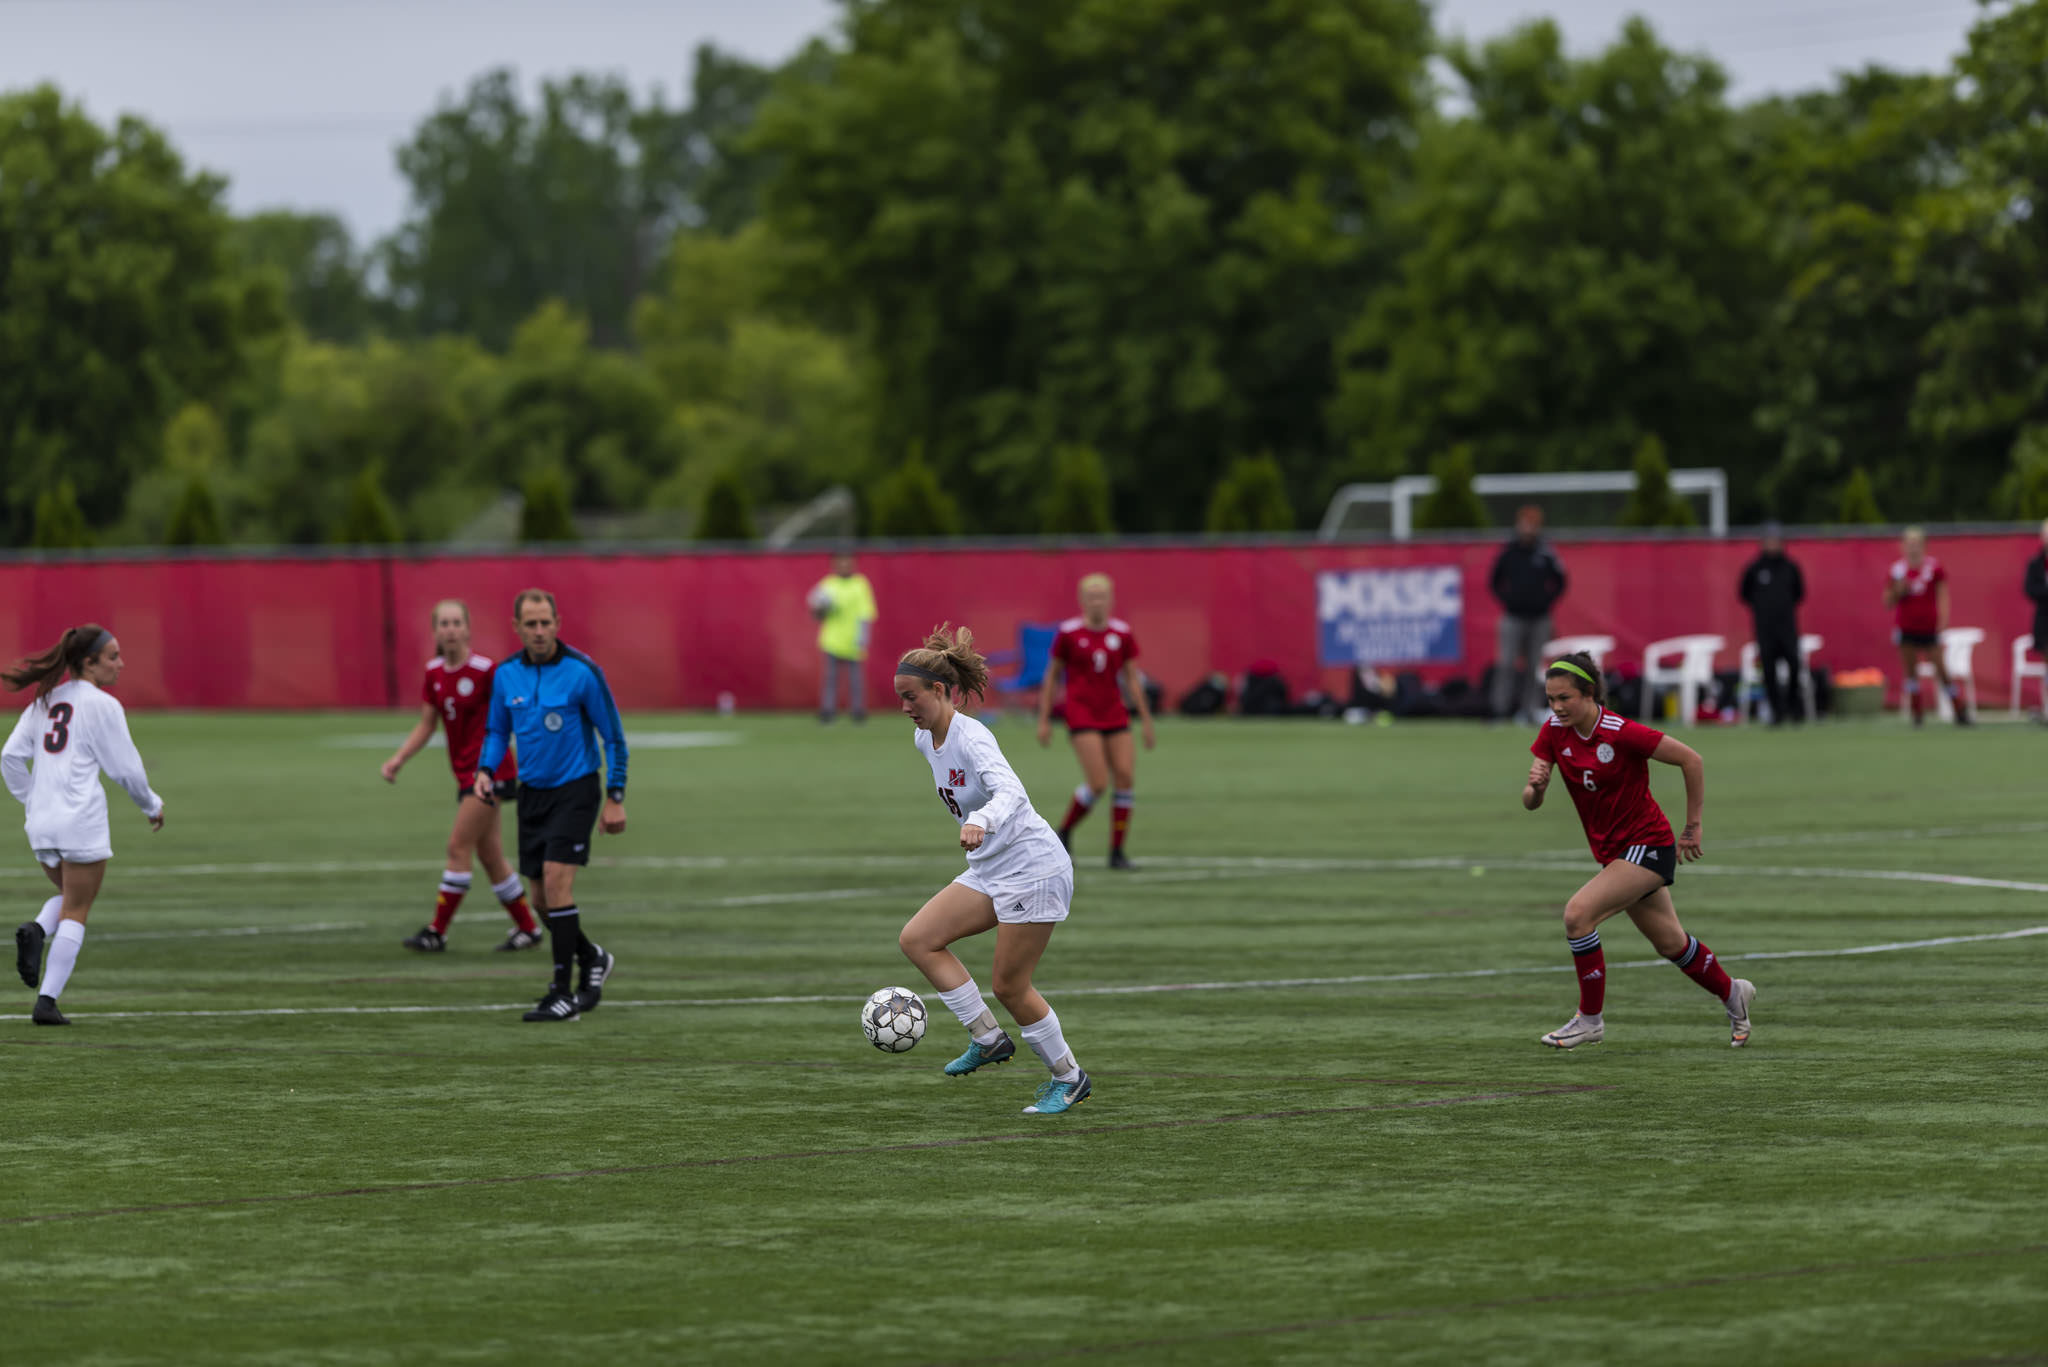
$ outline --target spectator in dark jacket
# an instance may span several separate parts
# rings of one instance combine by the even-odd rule
[[[1775,523],[1764,527],[1759,553],[1743,572],[1739,596],[1750,609],[1763,684],[1773,726],[1803,716],[1804,689],[1797,614],[1804,597],[1803,575],[1797,563],[1786,554],[1781,530]]]
[[[1552,636],[1551,608],[1567,589],[1567,579],[1561,562],[1541,536],[1543,517],[1541,509],[1531,504],[1518,510],[1514,538],[1501,551],[1491,572],[1491,590],[1504,611],[1498,626],[1497,658],[1491,698],[1493,715],[1498,719],[1521,713],[1527,698],[1540,695],[1539,666],[1547,664],[1539,655]]]
[[[2024,580],[2024,592],[2034,605],[2032,632],[2033,649],[2048,657],[2048,520],[2043,520],[2040,531],[2042,547],[2027,563]],[[2043,716],[2048,716],[2048,690],[2044,690]],[[2019,689],[2021,680],[2014,679],[2014,689]]]

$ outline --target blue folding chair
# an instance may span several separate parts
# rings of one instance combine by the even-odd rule
[[[992,671],[1013,667],[1017,670],[1012,677],[995,677],[996,686],[1004,695],[1020,692],[1034,692],[1041,687],[1049,664],[1052,646],[1058,634],[1057,624],[1020,623],[1018,648],[993,652],[988,658]]]

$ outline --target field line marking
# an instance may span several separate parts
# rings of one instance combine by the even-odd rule
[[[1064,987],[1058,996],[1117,996],[1223,991],[1286,989],[1485,978],[1573,972],[1570,963],[1527,966],[1331,976]],[[480,1004],[341,1006],[75,1012],[78,1017],[99,1020],[185,1018],[348,1015],[456,1014],[517,1011],[522,1004]],[[1966,944],[2016,940],[2048,935],[2048,924],[2005,931],[1826,949],[1769,951],[1721,955],[1721,962],[1807,958],[1849,957]],[[604,1004],[621,1008],[698,1008],[857,1003],[864,997],[835,994],[623,1000]],[[1656,959],[1609,962],[1609,969],[1662,967],[1669,961]]]
[[[111,941],[152,941],[169,939],[312,934],[365,928],[370,923],[358,922],[318,922],[269,926],[251,926],[128,932],[96,932],[93,937],[95,945]]]
[[[1452,1316],[1486,1311],[1602,1300],[1613,1297],[1654,1295],[1780,1281],[1842,1273],[2038,1255],[2048,1251],[2048,1242],[2015,1246],[1857,1260],[1621,1286],[1607,1286],[1329,1317],[1263,1326],[1218,1329],[1209,1331],[950,1360],[926,1367],[964,1367],[1101,1356],[1281,1335],[1310,1333],[1380,1323]],[[1983,1362],[2031,1361],[1999,1358]]]
[[[51,1213],[0,1218],[0,1227],[134,1215],[240,1207],[616,1176],[627,1176],[808,1159],[854,1157],[1102,1135],[1400,1110],[1437,1108],[1497,1101],[1612,1091],[1616,1087],[1598,1084],[1559,1084],[1550,1086],[1333,1107],[1304,1108],[1075,1127],[1062,1126],[1016,1132],[843,1148],[803,1150],[562,1171],[357,1187],[317,1192],[261,1195]]]

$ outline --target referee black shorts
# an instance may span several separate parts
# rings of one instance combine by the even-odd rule
[[[533,879],[542,878],[546,862],[580,865],[588,864],[590,846],[600,812],[602,793],[599,775],[594,772],[553,789],[522,785],[518,805],[518,862],[520,874]]]

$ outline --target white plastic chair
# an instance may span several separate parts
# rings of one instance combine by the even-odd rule
[[[1646,707],[1657,688],[1674,687],[1679,691],[1681,720],[1688,725],[1696,723],[1700,689],[1713,686],[1715,658],[1726,645],[1725,637],[1709,634],[1695,634],[1651,642],[1644,649],[1643,680]]]
[[[2022,696],[2025,678],[2034,678],[2042,681],[2044,697],[2044,710],[2048,710],[2048,665],[2040,661],[2029,661],[2026,656],[2035,646],[2034,638],[2029,634],[2016,637],[2012,644],[2011,694],[2010,710],[2011,716],[2015,721],[2020,718],[2022,711]]]
[[[1577,635],[1555,638],[1545,643],[1541,659],[1533,666],[1540,681],[1546,673],[1549,663],[1565,655],[1581,652],[1591,655],[1596,667],[1604,665],[1604,658],[1616,648],[1615,637],[1603,635]]]
[[[1817,634],[1801,633],[1798,644],[1800,659],[1801,684],[1805,718],[1810,721],[1817,718],[1816,696],[1812,670],[1812,657],[1823,647],[1824,638]],[[1739,694],[1746,700],[1752,687],[1761,687],[1763,681],[1759,662],[1760,652],[1757,642],[1751,641],[1743,646],[1740,658]],[[1738,717],[1745,717],[1747,708],[1738,709]]]
[[[1975,648],[1985,640],[1986,631],[1976,628],[1951,628],[1940,633],[1943,661],[1951,681],[1961,686],[1972,716],[1977,712],[1973,659]],[[1918,675],[1935,694],[1938,716],[1946,722],[1954,719],[1953,703],[1935,681],[1936,675],[1931,662],[1923,661],[1918,666]],[[1910,718],[1910,701],[1901,690],[1901,717]]]

